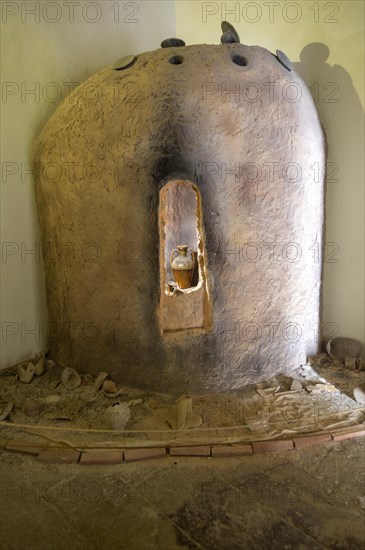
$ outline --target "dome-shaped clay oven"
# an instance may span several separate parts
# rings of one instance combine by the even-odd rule
[[[266,49],[235,44],[164,47],[102,70],[73,91],[56,110],[36,143],[37,201],[42,230],[50,322],[50,352],[63,365],[84,372],[109,371],[119,383],[174,393],[231,389],[268,378],[279,372],[290,372],[317,351],[320,314],[325,149],[323,132],[310,94],[300,77]],[[193,251],[195,270],[189,290],[177,288],[169,261],[172,250],[183,244]]]

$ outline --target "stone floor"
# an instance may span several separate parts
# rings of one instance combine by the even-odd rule
[[[352,550],[365,548],[365,500],[364,493],[365,437],[341,442],[331,442],[306,449],[280,453],[228,459],[190,458],[172,458],[114,466],[42,465],[33,456],[1,451],[1,526],[0,547],[5,550],[34,549],[142,550],[207,549],[211,550],[320,549]]]

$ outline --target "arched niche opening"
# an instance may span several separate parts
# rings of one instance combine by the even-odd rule
[[[190,180],[174,179],[167,182],[160,191],[159,200],[159,230],[160,252],[160,309],[159,313],[160,327],[162,333],[182,330],[195,329],[206,330],[211,322],[211,303],[208,285],[207,268],[207,262],[200,193],[197,187]],[[180,272],[173,268],[172,260],[176,258],[180,261],[182,256],[192,259],[191,274],[186,278],[186,271]],[[181,250],[182,246],[186,247],[187,255]]]

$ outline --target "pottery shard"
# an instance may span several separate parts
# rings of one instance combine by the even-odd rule
[[[13,402],[8,402],[10,403],[7,403],[0,413],[0,421],[6,420],[6,419],[12,410],[14,405]]]
[[[19,380],[21,382],[26,383],[30,383],[32,380],[35,372],[35,368],[33,362],[29,362],[28,366],[25,368],[21,365],[18,366],[17,369]]]
[[[297,379],[293,379],[291,386],[290,385],[290,390],[293,391],[301,390],[302,389],[302,385],[300,381]]]
[[[329,392],[333,392],[337,391],[337,388],[333,385],[331,384],[319,383],[312,385],[310,384],[306,386],[306,390],[311,393],[315,394],[326,391]]]
[[[45,369],[48,370],[49,370],[55,367],[56,365],[55,361],[51,360],[53,359],[49,359],[45,361]]]
[[[10,386],[4,386],[4,387],[0,389],[0,399],[6,403],[8,403],[12,401],[14,397],[14,388]]]
[[[41,354],[38,358],[34,365],[34,374],[37,376],[39,376],[44,373],[45,369],[45,359],[44,354]]]
[[[61,399],[62,398],[58,395],[49,395],[44,399],[44,403],[47,404],[51,404],[58,403]]]
[[[118,396],[121,392],[116,385],[112,380],[105,380],[103,383],[103,391],[106,396],[112,398]]]
[[[350,357],[346,356],[344,360],[344,364],[345,368],[346,368],[353,371],[358,371],[363,370],[364,365],[364,361],[359,357]]]
[[[83,384],[88,385],[93,383],[93,378],[91,374],[89,373],[87,373],[82,375],[82,380]]]
[[[72,390],[80,386],[81,382],[81,378],[77,372],[74,369],[70,368],[65,368],[62,374],[61,378],[62,382],[64,385],[68,390]]]
[[[194,411],[192,405],[192,397],[188,396],[182,396],[177,400],[177,404],[176,408],[172,408],[169,415],[169,418],[166,419],[169,424],[173,430],[187,429],[199,427],[202,423],[202,418],[199,413]]]
[[[332,359],[343,360],[347,357],[357,357],[360,353],[362,349],[362,343],[357,340],[351,338],[341,337],[335,337],[330,339],[327,343],[326,348],[328,353]]]
[[[365,383],[363,383],[358,386],[354,388],[353,392],[355,399],[359,404],[364,405],[365,405]]]
[[[331,366],[331,360],[327,353],[320,353],[316,358],[316,365],[320,367],[327,367]]]
[[[94,385],[94,390],[97,391],[103,386],[104,381],[109,375],[109,373],[105,371],[101,371],[95,380]]]

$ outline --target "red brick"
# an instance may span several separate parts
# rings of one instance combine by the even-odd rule
[[[68,449],[47,449],[41,451],[38,456],[39,461],[46,464],[60,464],[77,463],[80,456],[80,452]]]
[[[221,457],[238,456],[251,455],[253,452],[252,446],[249,444],[244,445],[222,445],[212,446],[212,457]]]
[[[359,437],[363,437],[365,434],[365,426],[362,424],[358,425],[357,425],[349,427],[345,430],[340,430],[331,432],[332,437],[334,441],[338,441]]]
[[[299,449],[304,448],[323,443],[324,442],[333,440],[332,439],[331,434],[327,433],[323,433],[325,434],[315,434],[301,437],[293,439],[294,443],[296,449]]]
[[[181,447],[183,446],[179,447],[171,447],[170,450],[170,455],[173,456],[210,456],[211,452],[211,450],[210,446],[189,446]]]
[[[143,460],[157,458],[162,458],[166,456],[166,449],[162,447],[160,448],[151,448],[133,449],[129,449],[124,451],[124,458],[125,462],[130,462]]]
[[[105,451],[101,450],[102,451],[95,451],[85,452],[81,454],[80,460],[80,464],[87,465],[98,465],[115,464],[119,464],[123,462],[123,451],[108,451],[110,450]]]
[[[278,452],[283,451],[290,450],[294,448],[293,441],[291,440],[268,440],[266,441],[261,441],[252,443],[254,453],[263,453]]]
[[[28,441],[18,440],[14,440],[9,442],[6,446],[6,450],[9,451],[24,453],[28,454],[37,455],[43,450],[47,449],[47,442],[43,446],[37,445]]]

